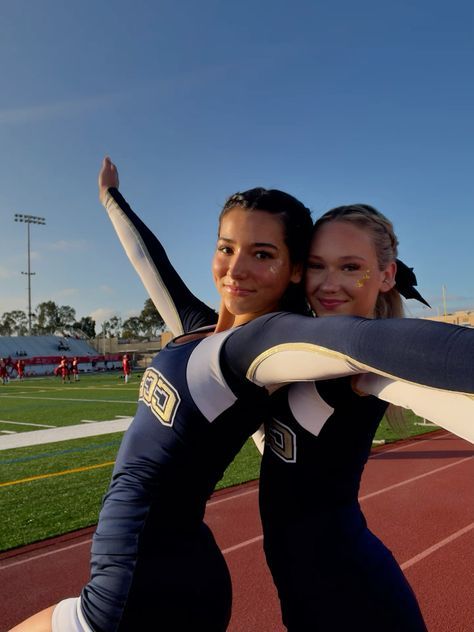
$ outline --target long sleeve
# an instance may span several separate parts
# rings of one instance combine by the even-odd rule
[[[223,359],[231,370],[262,386],[267,386],[285,382],[310,381],[368,372],[409,382],[470,395],[474,394],[474,329],[419,319],[370,319],[348,316],[312,318],[286,313],[273,313],[261,317],[236,330],[226,339],[223,349]]]
[[[140,220],[117,189],[109,188],[104,205],[120,241],[128,257],[159,313],[174,336],[191,331],[203,326],[215,324],[217,320],[217,314],[194,295],[189,290],[170,262],[162,245],[149,228]],[[263,453],[264,443],[263,425],[252,437],[260,453]]]
[[[415,414],[432,422],[474,444],[474,396],[403,382],[374,374],[365,374],[357,377],[356,389],[364,394],[373,395],[386,402],[412,410]]]
[[[104,205],[120,241],[127,255],[159,313],[174,336],[208,325],[217,323],[217,314],[191,293],[170,262],[162,245],[156,237],[134,212],[117,189],[109,188]]]

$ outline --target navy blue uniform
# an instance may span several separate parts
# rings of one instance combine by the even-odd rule
[[[303,382],[285,387],[273,395],[266,419],[267,447],[262,461],[260,497],[265,553],[280,596],[284,620],[290,631],[364,629],[417,631],[425,628],[416,600],[398,565],[384,545],[368,529],[357,500],[361,476],[370,451],[373,436],[388,404],[372,396],[360,397],[351,387],[351,378]],[[322,348],[330,363],[343,358],[355,358],[361,367],[436,387],[472,393],[472,365],[467,346],[472,348],[473,334],[465,329],[425,321],[395,320],[375,321],[352,318],[309,319],[282,314],[263,317],[229,336],[223,347],[222,359],[235,379],[245,375],[261,384],[299,379],[305,380],[338,375],[330,366],[319,373],[307,358]],[[176,318],[170,325],[187,329],[187,324],[212,322],[215,316],[201,309],[197,299],[184,295],[181,284],[174,295],[174,272],[155,237],[147,232],[147,250],[143,255],[151,272],[147,287],[158,309],[162,311],[163,277],[172,282],[166,286],[167,300],[173,302]],[[108,210],[121,211],[123,220],[139,235],[141,229],[134,214],[118,193],[111,189]],[[159,281],[153,281],[153,270],[160,272]],[[143,277],[138,265],[131,256],[132,262]]]
[[[425,631],[425,626],[415,597],[399,566],[387,548],[368,529],[358,501],[360,479],[371,449],[372,439],[388,404],[372,396],[361,397],[353,392],[349,377],[313,383],[300,383],[277,392],[272,398],[273,419],[266,428],[267,445],[263,456],[260,480],[260,506],[264,535],[264,550],[281,600],[283,620],[290,631],[324,630],[405,631]]]
[[[267,400],[267,392],[243,379],[227,379],[221,372],[218,359],[220,345],[227,335],[223,334],[179,344],[173,342],[160,352],[144,375],[140,389],[140,401],[136,415],[120,446],[109,490],[105,497],[92,547],[91,579],[82,592],[81,603],[85,618],[95,631],[155,629],[169,632],[195,629],[213,631],[225,630],[230,616],[231,602],[231,585],[227,567],[211,533],[203,521],[206,502],[224,471],[248,437],[262,421],[262,404]],[[208,366],[214,369],[210,376]]]

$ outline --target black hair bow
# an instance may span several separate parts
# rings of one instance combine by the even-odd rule
[[[410,268],[399,259],[396,259],[397,266],[397,270],[395,278],[395,286],[402,296],[408,299],[412,298],[417,300],[431,308],[429,304],[414,287],[417,285],[417,280],[412,268]]]

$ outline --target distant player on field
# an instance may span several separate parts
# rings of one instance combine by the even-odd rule
[[[77,357],[74,357],[72,361],[71,368],[71,369],[73,376],[73,381],[79,381],[79,376],[78,361]]]
[[[130,360],[128,356],[128,354],[124,354],[122,360],[122,364],[124,376],[124,380],[127,384],[131,374],[131,365]]]

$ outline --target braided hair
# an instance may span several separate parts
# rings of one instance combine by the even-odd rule
[[[333,208],[325,213],[315,222],[313,235],[322,225],[332,221],[341,221],[354,223],[358,228],[370,233],[375,248],[379,269],[383,270],[392,262],[397,261],[398,247],[398,241],[392,223],[380,212],[372,206],[364,204],[355,204]],[[391,318],[404,316],[404,310],[401,295],[395,286],[386,292],[380,292],[376,301],[375,318]]]

